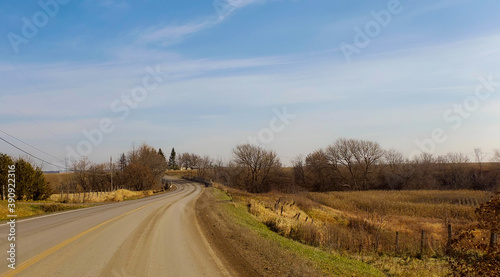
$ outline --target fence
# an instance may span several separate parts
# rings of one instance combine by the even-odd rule
[[[182,176],[182,179],[188,180],[196,182],[202,183],[206,186],[204,187],[212,187],[213,185],[213,183],[211,179],[206,179],[198,177],[194,177]]]

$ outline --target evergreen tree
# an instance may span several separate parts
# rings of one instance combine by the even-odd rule
[[[34,168],[30,163],[21,158],[16,161],[15,165],[16,171],[16,196],[17,200],[42,200],[46,199],[50,196],[52,192],[46,180],[42,171],[39,167]]]
[[[158,153],[160,155],[166,160],[166,158],[162,150],[161,149],[160,147]]]
[[[125,169],[127,161],[126,158],[125,153],[122,153],[119,160],[119,168],[122,173]]]
[[[176,153],[174,148],[173,147],[169,158],[168,167],[168,169],[175,170],[179,169],[176,163]]]
[[[10,156],[6,155],[7,154],[0,153],[0,187],[4,187],[5,189],[5,195],[7,195],[8,187],[8,174],[9,166],[13,165],[14,164]]]

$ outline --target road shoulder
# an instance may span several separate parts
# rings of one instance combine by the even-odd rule
[[[261,234],[241,224],[241,218],[236,218],[230,210],[236,206],[213,188],[207,188],[199,198],[196,205],[196,214],[201,226],[208,241],[223,263],[233,276],[324,276],[321,270],[317,268],[309,261],[300,256],[296,253],[284,249],[278,242],[264,238]]]

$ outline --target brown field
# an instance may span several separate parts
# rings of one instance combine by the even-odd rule
[[[68,184],[73,174],[74,173],[44,173],[45,178],[49,185],[52,189],[53,191],[57,191],[63,184]]]
[[[246,203],[250,213],[276,233],[303,243],[327,249],[369,262],[392,276],[442,276],[449,272],[445,252],[448,239],[447,226],[451,224],[454,234],[475,222],[475,209],[481,203],[488,201],[493,194],[489,192],[461,190],[457,191],[370,191],[286,194],[274,192],[265,194],[251,194],[219,185],[217,186],[230,195],[234,201]],[[424,246],[421,249],[421,230],[425,231]]]

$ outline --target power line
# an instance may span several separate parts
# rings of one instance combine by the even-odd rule
[[[62,169],[66,169],[65,168],[54,164],[42,159],[37,157],[18,147],[1,137],[0,136],[0,140],[2,140],[8,144],[19,150],[28,155],[36,159],[51,165]]]
[[[40,149],[30,144],[25,142],[2,130],[0,130],[0,132],[1,132],[15,139],[20,142],[33,148],[55,159],[61,162],[66,162],[62,160]]]

